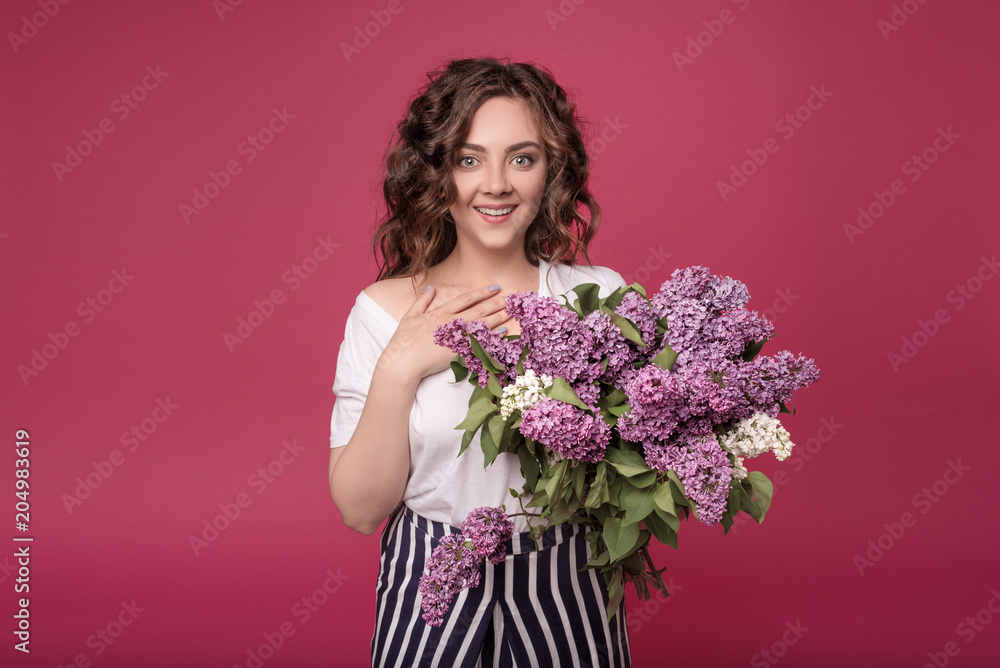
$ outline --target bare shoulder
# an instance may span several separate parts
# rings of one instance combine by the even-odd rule
[[[362,290],[396,320],[399,321],[410,306],[415,298],[413,291],[411,279],[407,277],[395,277],[376,281]]]

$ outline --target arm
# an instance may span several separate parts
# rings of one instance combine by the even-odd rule
[[[503,297],[485,287],[464,293],[440,306],[428,309],[436,291],[432,288],[417,297],[402,318],[374,368],[362,411],[351,437],[346,445],[331,449],[329,476],[331,495],[346,525],[357,532],[371,535],[401,502],[408,481],[410,465],[409,419],[417,387],[423,377],[448,368],[455,353],[433,342],[433,332],[436,327],[456,317],[483,321],[493,328],[507,320]]]
[[[331,449],[329,477],[332,497],[346,525],[359,533],[370,535],[392,512],[401,501],[408,478],[410,462],[408,420],[419,379],[398,364],[386,364],[384,352],[373,374],[366,403],[356,429],[347,445]]]

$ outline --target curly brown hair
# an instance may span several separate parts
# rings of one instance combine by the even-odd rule
[[[444,69],[428,73],[428,81],[410,102],[406,116],[398,125],[385,155],[386,171],[382,189],[388,211],[373,235],[371,249],[378,263],[378,249],[383,258],[377,279],[421,275],[449,255],[456,243],[455,223],[448,210],[457,197],[453,176],[459,150],[468,135],[475,112],[488,98],[500,96],[526,102],[543,140],[548,164],[545,188],[539,211],[525,235],[525,254],[530,263],[536,267],[541,256],[551,263],[575,264],[578,252],[591,264],[588,246],[600,226],[600,208],[587,187],[590,165],[576,109],[548,70],[532,63],[510,63],[508,59],[452,59]],[[580,204],[587,209],[588,217],[581,215]]]

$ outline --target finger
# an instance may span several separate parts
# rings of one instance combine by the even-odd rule
[[[463,293],[450,300],[443,305],[446,309],[453,313],[458,313],[466,311],[471,307],[485,301],[492,297],[498,297],[503,304],[503,298],[499,294],[499,285],[496,290],[491,290],[489,286],[484,286]]]
[[[433,301],[436,290],[432,285],[428,285],[424,292],[418,295],[404,314],[404,317],[414,314],[424,313],[431,302]]]

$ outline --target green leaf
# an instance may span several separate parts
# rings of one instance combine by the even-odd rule
[[[649,489],[638,489],[630,485],[625,485],[619,498],[621,507],[625,508],[626,513],[623,524],[634,524],[644,519],[653,511],[654,507],[653,492]]]
[[[676,545],[676,533],[658,513],[654,512],[643,520],[646,527],[657,540],[662,543]]]
[[[664,342],[664,349],[655,356],[652,361],[664,370],[670,370],[678,357],[678,353],[673,350],[668,343]]]
[[[661,520],[675,533],[679,530],[680,520],[677,516],[666,512],[657,507],[653,514]]]
[[[609,623],[617,611],[625,594],[625,590],[623,580],[623,570],[620,566],[614,572],[608,585],[609,599],[606,610],[607,620]]]
[[[754,505],[760,509],[762,518],[769,508],[772,500],[773,492],[773,486],[771,482],[764,473],[757,471],[750,471],[747,477],[753,488],[753,499]]]
[[[484,428],[481,433],[481,448],[484,454],[484,468],[488,467],[495,460],[499,453],[498,447],[490,431]]]
[[[623,336],[627,339],[634,342],[641,347],[646,347],[647,344],[643,341],[639,332],[635,326],[627,319],[613,311],[609,311],[608,314],[613,323],[621,330]]]
[[[599,399],[599,405],[608,408],[620,405],[627,399],[627,394],[620,389],[616,388]]]
[[[505,424],[505,420],[498,413],[489,417],[488,430],[494,443],[498,449],[503,439]]]
[[[583,402],[563,377],[555,377],[552,385],[541,390],[541,393],[551,398],[574,405],[589,412],[592,412],[589,406]]]
[[[620,417],[626,413],[630,412],[631,406],[628,402],[617,406],[613,406],[608,408],[608,412],[617,417]]]
[[[492,396],[487,392],[482,392],[475,400],[470,403],[469,411],[465,420],[454,429],[477,430],[482,424],[487,416],[498,411],[497,406],[493,403]]]
[[[676,509],[671,489],[671,482],[668,480],[657,484],[654,491],[653,499],[656,506],[665,512],[670,514],[676,516]]]
[[[605,550],[590,559],[585,566],[590,567],[598,567],[608,565],[610,557],[608,552],[609,551]]]
[[[655,483],[657,478],[657,471],[649,470],[637,475],[627,476],[629,483],[638,488],[644,488],[649,487]]]
[[[760,342],[750,341],[745,348],[741,356],[744,361],[750,362],[755,358],[762,348],[766,340]]]
[[[585,316],[591,312],[597,310],[599,305],[599,285],[595,283],[584,283],[571,289],[579,297],[580,313]]]
[[[554,465],[550,470],[551,476],[545,485],[545,491],[550,499],[555,499],[560,493],[568,466],[569,460],[563,459]]]
[[[458,382],[466,378],[468,374],[468,369],[461,355],[456,355],[456,358],[449,364],[455,376],[455,382]]]
[[[463,435],[460,450],[457,456],[461,456],[468,447],[470,445],[471,441],[475,434],[476,430],[467,430]]]
[[[472,351],[475,356],[482,362],[485,369],[497,373],[501,373],[502,369],[500,364],[488,354],[475,337],[470,335],[469,337]]]
[[[608,496],[607,477],[608,465],[603,461],[597,464],[595,480],[591,483],[587,498],[584,507],[588,509],[593,509],[607,501]]]
[[[534,455],[529,452],[524,448],[519,448],[517,453],[519,458],[521,471],[529,486],[529,489],[536,490],[540,470],[540,466]]]
[[[624,476],[637,476],[652,471],[639,453],[632,450],[623,450],[612,447],[608,447],[605,454],[605,460]]]
[[[487,371],[488,377],[487,388],[494,397],[501,398],[503,394],[503,387],[499,382],[496,375],[491,371]]]
[[[581,463],[576,465],[573,470],[572,479],[573,496],[578,499],[582,497],[584,488],[586,483],[587,470],[587,466]]]
[[[611,562],[615,562],[631,553],[637,546],[640,533],[638,526],[634,524],[625,525],[620,518],[612,517],[605,521],[603,529],[603,535],[608,548]]]

